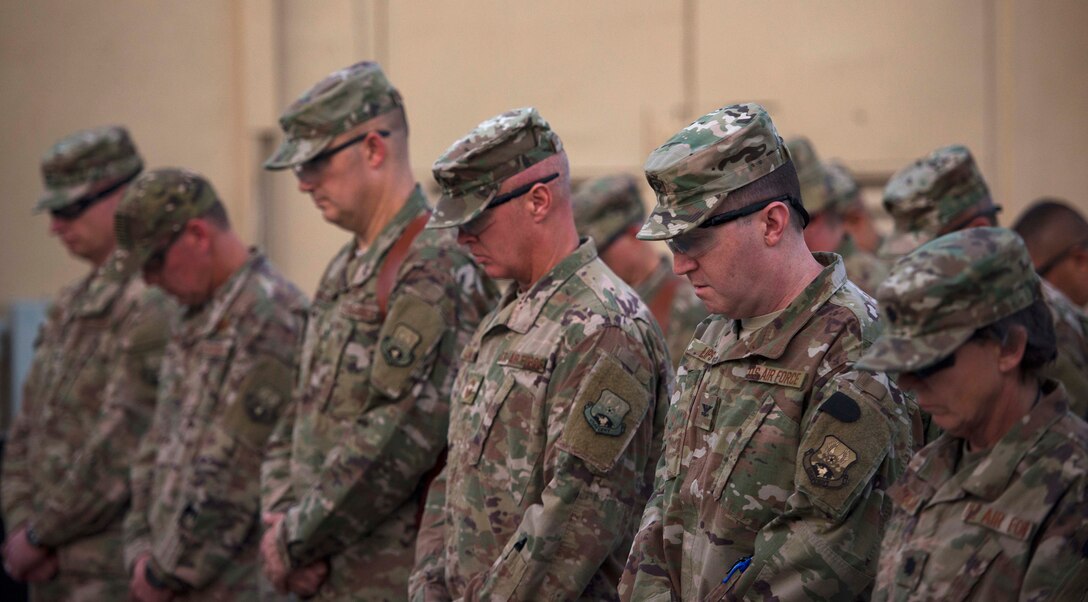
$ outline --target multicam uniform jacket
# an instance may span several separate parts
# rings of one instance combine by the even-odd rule
[[[56,580],[32,587],[34,599],[121,599],[128,595],[128,579],[122,559],[122,519],[130,497],[128,478],[129,462],[150,422],[154,408],[159,366],[176,308],[159,289],[145,287],[141,279],[120,267],[120,255],[114,255],[108,262],[59,296],[52,305],[38,337],[32,366],[25,383],[22,406],[5,445],[1,483],[5,523],[10,533],[28,524],[42,545],[56,549],[60,568]]]
[[[695,294],[694,289],[686,278],[674,274],[669,259],[662,257],[658,266],[651,275],[634,289],[651,310],[656,312],[660,295],[667,294],[671,295],[667,309],[667,318],[658,321],[665,334],[670,357],[674,366],[678,364],[691,340],[695,330],[699,323],[709,315],[703,303]]]
[[[769,324],[738,339],[738,322],[717,315],[702,323],[678,368],[676,401],[671,406],[655,492],[648,505],[624,573],[620,595],[629,600],[721,600],[725,599],[852,600],[865,594],[872,585],[885,520],[891,506],[885,488],[903,472],[911,454],[916,412],[884,374],[859,371],[851,366],[875,336],[877,311],[873,300],[847,281],[841,260],[830,254],[815,254],[825,270]]]
[[[652,472],[661,447],[660,436],[672,375],[660,330],[634,292],[603,265],[591,241],[584,243],[523,294],[510,290],[497,310],[487,317],[461,356],[465,363],[455,385],[451,411],[449,462],[430,493],[410,590],[413,600],[614,600],[615,588],[640,514],[652,486]]]
[[[885,535],[873,601],[1049,600],[1084,600],[1088,585],[1088,424],[1068,412],[1065,391],[1051,380],[1044,385],[1045,396],[989,451],[966,453],[964,440],[945,435],[919,452],[911,461],[907,472],[890,490],[896,510]]]
[[[1062,293],[1042,278],[1042,288],[1044,297],[1051,312],[1057,341],[1058,355],[1055,361],[1042,371],[1044,376],[1061,382],[1065,387],[1070,409],[1077,416],[1088,419],[1088,316],[1080,310]]]
[[[126,564],[131,568],[142,553],[150,553],[150,581],[169,588],[180,597],[196,600],[256,599],[258,588],[257,548],[261,532],[259,519],[260,465],[268,437],[289,400],[307,303],[304,295],[273,269],[263,255],[253,251],[246,263],[227,280],[201,308],[191,308],[173,334],[164,359],[155,417],[132,468],[133,506],[125,520]]]
[[[290,417],[276,433],[263,469],[265,509],[286,513],[280,551],[294,568],[328,558],[331,570],[318,595],[320,599],[396,600],[406,598],[422,501],[421,478],[435,465],[446,444],[450,390],[456,375],[458,354],[497,297],[493,284],[457,244],[452,230],[423,230],[415,239],[397,273],[384,320],[379,308],[378,283],[383,262],[414,219],[426,216],[426,203],[418,186],[402,209],[367,250],[357,256],[355,240],[346,245],[326,270],[312,307],[302,353],[299,381]]]

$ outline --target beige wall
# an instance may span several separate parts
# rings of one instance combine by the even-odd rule
[[[406,98],[412,130],[412,160],[419,178],[429,184],[428,166],[452,141],[492,114],[515,106],[536,105],[565,139],[577,177],[622,170],[637,172],[646,153],[695,116],[732,101],[755,100],[766,103],[784,135],[808,134],[825,157],[839,157],[864,174],[885,175],[939,145],[961,141],[972,148],[1006,209],[1006,224],[1033,198],[1043,194],[1065,196],[1088,212],[1088,172],[1079,165],[1088,152],[1088,39],[1079,29],[1088,19],[1088,3],[1079,1],[945,0],[811,2],[772,0],[760,3],[709,0],[516,3],[488,0],[442,3],[413,0],[240,0],[136,1],[10,0],[0,3],[0,142],[5,160],[0,166],[9,188],[0,234],[0,307],[17,298],[48,295],[83,270],[47,234],[47,218],[28,214],[40,187],[36,161],[53,140],[74,129],[111,122],[127,123],[151,165],[185,165],[206,173],[224,196],[242,235],[265,246],[275,262],[305,289],[312,290],[326,261],[348,236],[324,222],[287,174],[261,172],[259,162],[278,137],[275,117],[287,103],[326,73],[362,58],[378,58]]]

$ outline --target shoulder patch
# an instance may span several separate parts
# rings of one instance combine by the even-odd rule
[[[605,472],[611,470],[633,437],[646,414],[651,393],[614,358],[602,355],[583,382],[572,403],[564,432],[557,446],[561,449],[581,459],[594,470]]]
[[[290,402],[293,382],[293,369],[284,363],[274,359],[263,359],[248,374],[237,389],[237,393],[225,417],[225,429],[253,448],[262,448],[266,441],[286,404]]]
[[[374,363],[371,370],[370,381],[375,390],[390,398],[395,399],[403,395],[417,375],[417,370],[430,356],[432,350],[437,344],[447,327],[437,307],[416,296],[404,294],[395,299],[378,335],[379,352],[374,355]]]
[[[799,449],[795,480],[798,490],[808,496],[813,505],[837,520],[846,515],[856,503],[892,448],[892,426],[886,416],[849,382],[841,382],[839,388],[817,410],[803,434]]]
[[[837,391],[825,402],[820,406],[819,410],[828,414],[842,422],[847,423],[857,422],[861,415],[861,409],[857,402],[841,391]]]

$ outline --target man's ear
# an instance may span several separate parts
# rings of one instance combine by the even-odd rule
[[[380,167],[385,161],[389,154],[390,150],[388,143],[381,135],[375,133],[367,138],[364,145],[364,158],[368,165],[373,168]]]
[[[527,199],[529,202],[530,215],[532,216],[534,223],[539,223],[544,220],[551,211],[553,206],[554,200],[551,189],[545,184],[536,184],[527,195]]]
[[[765,243],[769,246],[775,246],[780,242],[785,232],[790,226],[791,212],[788,206],[782,202],[776,202],[771,204],[760,213],[763,227],[763,235]]]
[[[1027,338],[1027,331],[1023,326],[1015,325],[1008,332],[1008,339],[1001,345],[998,360],[998,367],[1001,372],[1008,372],[1014,370],[1021,363],[1026,349]]]
[[[190,236],[193,244],[201,251],[207,251],[211,246],[214,233],[213,227],[208,220],[201,218],[193,218],[188,221],[184,228],[184,233]]]

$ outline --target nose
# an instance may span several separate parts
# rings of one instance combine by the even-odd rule
[[[67,226],[67,221],[60,218],[54,216],[50,216],[50,225],[49,230],[51,234],[56,235],[60,235],[64,230]]]
[[[297,180],[298,184],[298,188],[301,192],[305,193],[309,193],[314,190],[315,186],[313,181],[311,179],[303,177],[300,174],[296,173]]]
[[[903,372],[898,374],[895,380],[900,389],[908,392],[916,389],[920,379],[913,375],[913,373]]]
[[[477,238],[468,233],[462,228],[458,227],[457,230],[457,240],[458,244],[463,245],[467,245],[471,241]]]
[[[694,270],[698,263],[681,253],[673,253],[673,270],[675,274],[683,276]]]

